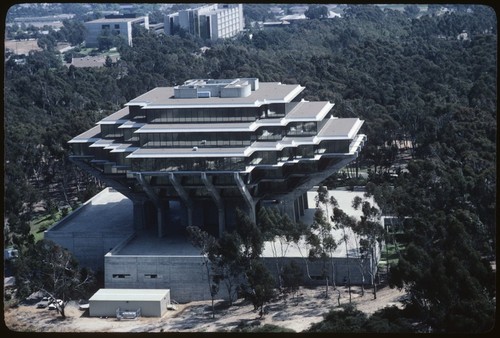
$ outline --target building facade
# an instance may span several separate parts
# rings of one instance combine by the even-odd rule
[[[98,122],[96,126],[69,141],[73,150],[71,161],[95,176],[112,189],[95,198],[71,219],[72,215],[47,231],[46,235],[75,253],[82,262],[104,271],[105,287],[121,289],[170,289],[172,299],[182,302],[210,299],[209,280],[200,251],[186,241],[186,226],[197,226],[215,236],[236,228],[236,209],[244,210],[254,221],[260,207],[274,206],[295,220],[311,221],[315,205],[313,188],[357,158],[366,138],[360,131],[364,121],[354,118],[337,118],[332,115],[333,103],[326,101],[311,102],[302,99],[303,87],[297,84],[284,84],[276,82],[260,82],[255,78],[234,79],[192,79],[179,86],[156,88],[130,101],[121,109]],[[336,283],[342,283],[349,274],[353,284],[368,283],[367,276],[376,269],[379,253],[370,261],[350,252],[348,261],[340,251],[331,261],[331,274]],[[310,277],[321,276],[323,267],[318,263],[304,264],[306,248],[289,251],[285,261],[296,261]],[[262,256],[272,272],[277,259],[266,245]],[[337,199],[348,207],[353,196],[342,197]],[[314,280],[305,277],[304,284],[315,284]],[[92,244],[80,239],[93,237]],[[219,297],[228,298],[222,288]]]
[[[168,15],[165,18],[164,28],[167,35],[172,35],[182,29],[194,35],[205,39],[209,39],[213,40],[233,37],[242,31],[244,27],[244,22],[242,4],[214,4],[191,9],[183,10],[179,12]]]
[[[140,25],[149,30],[149,20],[148,16],[142,16],[138,17],[134,14],[125,14],[123,15],[108,15],[103,18],[85,22],[85,26],[87,31],[85,42],[87,47],[93,48],[99,46],[99,38],[103,35],[112,35],[121,37],[130,46],[132,46],[132,29],[134,25]]]
[[[272,205],[278,207],[296,221],[308,207],[306,192],[346,165],[357,157],[366,137],[358,133],[363,123],[359,118],[334,118],[330,112],[334,105],[328,101],[310,102],[299,99],[304,87],[296,84],[261,83],[255,78],[220,80],[190,80],[179,86],[156,88],[128,102],[124,108],[98,122],[97,126],[70,140],[73,150],[72,161],[133,201],[134,224],[135,230],[153,230],[160,237],[184,233],[186,226],[195,225],[216,236],[235,226],[236,209],[244,210],[254,221],[258,207]]]

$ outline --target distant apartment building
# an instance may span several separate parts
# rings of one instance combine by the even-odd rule
[[[84,23],[87,30],[86,40],[86,47],[97,47],[99,44],[99,37],[109,31],[109,33],[123,38],[129,46],[132,46],[132,29],[134,25],[140,25],[149,30],[149,20],[148,16],[142,16],[138,17],[134,14],[126,14],[122,15],[108,15],[102,19],[98,19],[87,22]]]
[[[191,9],[183,10],[166,16],[164,26],[166,35],[172,35],[182,29],[194,35],[205,39],[209,39],[213,40],[233,37],[243,30],[244,26],[243,9],[241,4],[213,4]]]

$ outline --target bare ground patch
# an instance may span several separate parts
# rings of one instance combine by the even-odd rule
[[[208,332],[229,331],[239,326],[272,324],[292,329],[298,332],[306,330],[314,323],[321,321],[324,313],[338,305],[337,292],[330,289],[330,297],[325,299],[325,288],[320,286],[315,288],[301,288],[296,297],[283,297],[278,300],[267,305],[264,317],[260,318],[258,311],[254,310],[252,304],[241,299],[235,302],[232,307],[224,306],[224,301],[218,301],[215,316],[212,320],[211,301],[202,301],[179,305],[176,311],[169,311],[161,318],[148,318],[144,317],[133,320],[123,320],[119,321],[113,317],[106,318],[88,317],[83,311],[79,310],[76,302],[69,302],[66,308],[66,319],[61,319],[57,312],[45,309],[38,309],[33,305],[21,305],[16,308],[5,309],[5,322],[8,328],[14,331],[25,332],[29,331],[36,332]],[[404,293],[387,287],[380,289],[377,294],[377,299],[373,299],[372,290],[366,290],[363,297],[359,288],[353,287],[352,302],[356,304],[358,309],[368,314],[372,313],[388,305],[399,305]],[[346,287],[339,287],[341,304],[346,304],[350,301]]]

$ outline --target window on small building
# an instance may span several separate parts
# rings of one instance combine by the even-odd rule
[[[145,274],[145,278],[148,278],[153,279],[158,278],[158,275],[156,274]]]
[[[112,277],[115,278],[123,279],[124,278],[128,278],[132,275],[128,274],[113,274]]]

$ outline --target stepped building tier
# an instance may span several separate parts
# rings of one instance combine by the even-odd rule
[[[290,215],[292,219],[298,219],[307,207],[306,192],[356,158],[366,138],[360,131],[363,121],[356,118],[337,118],[331,115],[334,104],[327,101],[311,102],[300,99],[305,88],[299,85],[270,82],[260,82],[256,77],[218,80],[200,79],[189,80],[180,86],[156,88],[130,101],[120,110],[98,122],[96,126],[69,141],[73,149],[72,161],[133,201],[135,230],[152,229],[161,237],[182,233],[187,225],[195,225],[217,236],[235,226],[236,208],[245,211],[254,221],[257,208],[271,204]]]

